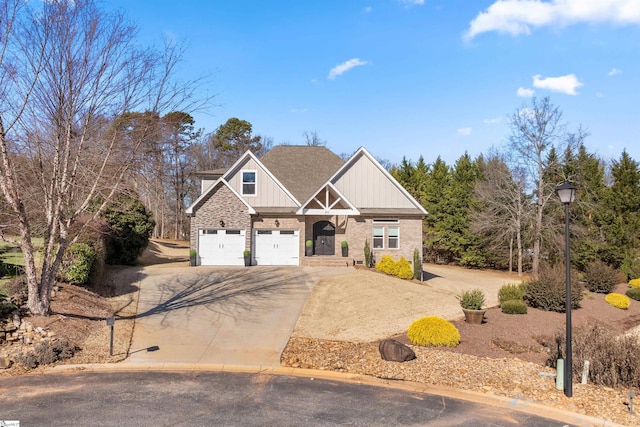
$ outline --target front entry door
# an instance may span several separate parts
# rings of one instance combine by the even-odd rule
[[[313,225],[314,243],[314,251],[315,255],[335,255],[335,226],[328,221],[319,221]]]

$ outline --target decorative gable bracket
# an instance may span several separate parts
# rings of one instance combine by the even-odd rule
[[[297,213],[305,215],[358,215],[361,213],[330,183],[328,183],[311,197],[306,203],[304,203]]]

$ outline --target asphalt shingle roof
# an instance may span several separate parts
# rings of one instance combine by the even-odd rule
[[[294,196],[302,204],[308,199],[346,162],[324,146],[298,146],[280,145],[273,148],[263,156],[260,160],[269,170]]]

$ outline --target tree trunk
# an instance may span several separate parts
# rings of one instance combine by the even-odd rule
[[[513,272],[513,236],[511,236],[509,244],[509,265],[508,270],[509,268],[509,273]]]

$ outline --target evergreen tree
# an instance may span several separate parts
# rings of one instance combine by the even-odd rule
[[[613,179],[613,184],[604,199],[607,209],[603,216],[602,230],[606,240],[607,246],[604,251],[605,261],[610,263],[615,267],[622,267],[624,272],[629,275],[639,273],[637,263],[637,254],[640,242],[640,171],[637,162],[633,160],[625,150],[618,161],[613,162],[611,172]]]

